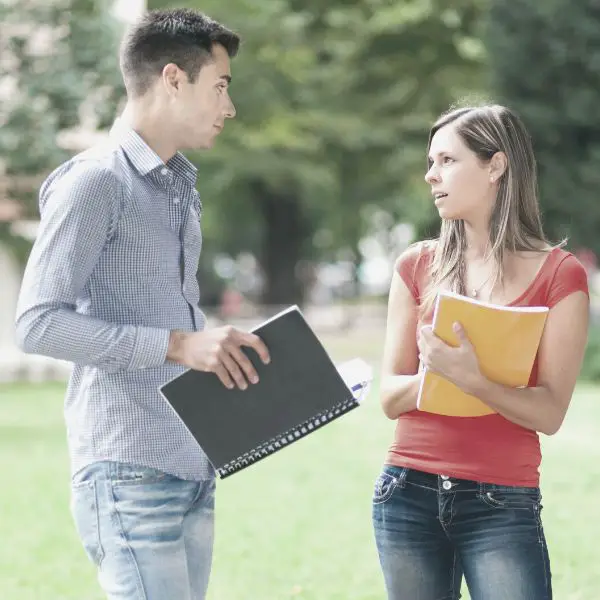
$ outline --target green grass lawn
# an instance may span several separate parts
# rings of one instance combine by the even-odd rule
[[[372,486],[393,431],[393,424],[381,415],[374,392],[365,405],[311,436],[217,485],[217,539],[209,600],[376,600],[385,598],[371,530],[370,499]],[[63,385],[0,386],[0,459],[4,476],[0,505],[0,599],[5,600],[101,600],[93,570],[78,543],[68,510],[69,482],[62,409]],[[564,428],[556,436],[544,441],[543,489],[545,526],[553,565],[555,596],[558,600],[593,600],[600,597],[600,556],[597,505],[600,494],[600,389],[581,385],[578,390]]]

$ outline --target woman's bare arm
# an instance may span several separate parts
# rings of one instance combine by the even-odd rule
[[[402,414],[416,409],[417,397],[420,384],[421,376],[418,372],[418,350],[416,340],[416,336],[418,321],[418,306],[410,291],[398,273],[394,272],[390,289],[384,349],[381,374],[380,399],[383,410],[388,418],[395,420]]]

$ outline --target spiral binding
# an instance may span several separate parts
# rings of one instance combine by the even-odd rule
[[[322,411],[302,423],[263,443],[261,445],[229,462],[216,470],[221,479],[236,472],[260,460],[302,438],[336,418],[337,418],[360,405],[356,398],[351,397],[346,400],[339,403],[326,411]]]

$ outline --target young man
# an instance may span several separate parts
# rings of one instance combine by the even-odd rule
[[[211,564],[213,537],[214,473],[206,457],[158,392],[158,387],[187,368],[215,372],[226,386],[248,387],[257,376],[240,347],[252,346],[266,363],[269,359],[267,348],[258,337],[228,327],[204,331],[205,317],[198,307],[199,292],[196,274],[201,242],[200,221],[201,205],[196,189],[196,169],[178,152],[183,149],[209,148],[235,110],[229,96],[230,58],[237,54],[240,39],[222,25],[190,9],[147,13],[125,36],[121,51],[121,68],[129,99],[124,119],[107,146],[90,150],[61,165],[43,184],[40,195],[41,226],[26,269],[18,307],[17,336],[24,351],[47,355],[75,363],[66,396],[65,412],[72,469],[72,513],[85,550],[98,569],[100,584],[110,600],[197,600],[205,597]]]

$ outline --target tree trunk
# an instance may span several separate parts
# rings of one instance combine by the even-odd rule
[[[297,266],[302,258],[304,245],[309,231],[300,198],[292,190],[288,192],[275,192],[267,187],[262,181],[253,184],[255,201],[262,215],[264,226],[264,232],[261,261],[265,280],[262,298],[262,302],[267,305],[275,305],[302,304],[306,292],[305,287],[297,275]]]

